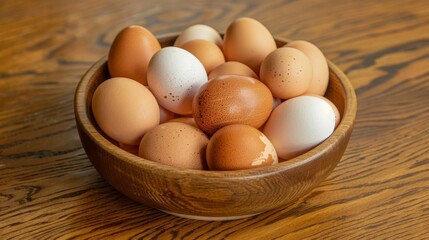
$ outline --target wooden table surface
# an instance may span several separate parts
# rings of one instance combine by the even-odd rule
[[[0,239],[122,239],[126,238],[159,239],[371,239],[429,239],[429,1],[321,1],[257,1],[167,1],[163,0],[127,1],[71,1],[61,0],[28,1],[6,0],[0,2]],[[80,143],[74,118],[73,101],[75,88],[82,75],[94,62],[106,54],[116,33],[126,25],[137,24],[145,26],[156,35],[179,31],[192,24],[205,23],[223,32],[231,21],[242,16],[253,17],[262,22],[275,36],[308,40],[320,47],[327,57],[339,66],[347,75],[355,88],[358,99],[358,110],[354,131],[348,147],[340,163],[331,175],[310,194],[291,206],[245,219],[222,222],[209,222],[178,218],[137,203],[123,196],[106,183],[91,165]]]

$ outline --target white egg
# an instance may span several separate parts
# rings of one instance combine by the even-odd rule
[[[202,84],[208,81],[205,69],[201,62],[193,55],[187,51],[176,47],[166,47],[157,52],[152,58],[149,63],[147,74],[148,85],[155,96],[159,104],[170,111],[179,114],[192,114],[192,101],[195,94]]]
[[[333,133],[335,126],[335,114],[333,109],[327,102],[320,98],[312,96],[300,96],[288,100],[282,103],[276,108],[273,111],[264,128],[263,132],[273,144],[279,157],[286,160],[297,156],[307,151],[321,143]]]

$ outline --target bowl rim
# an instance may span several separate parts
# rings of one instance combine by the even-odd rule
[[[228,178],[232,179],[239,178],[257,178],[289,170],[298,167],[314,160],[325,153],[331,148],[333,143],[338,142],[341,138],[353,125],[356,116],[357,106],[356,94],[351,83],[347,77],[334,63],[327,59],[329,72],[337,76],[339,80],[341,87],[344,92],[346,101],[344,107],[344,111],[340,122],[331,135],[321,143],[312,149],[294,158],[279,163],[274,165],[266,166],[250,169],[224,171],[208,170],[181,169],[151,161],[132,154],[118,147],[103,136],[92,123],[87,113],[87,109],[86,100],[89,81],[94,74],[102,66],[107,63],[107,55],[105,55],[91,66],[82,77],[76,88],[74,102],[75,117],[82,127],[82,129],[99,147],[136,168],[148,168],[181,177],[194,178],[206,177],[207,178]],[[176,39],[179,33],[170,33],[158,36],[157,39],[161,42]],[[286,38],[275,37],[275,40],[286,43],[292,41]]]

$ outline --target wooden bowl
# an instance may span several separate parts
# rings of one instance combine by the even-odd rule
[[[283,207],[308,193],[331,173],[340,160],[345,150],[352,132],[357,106],[355,93],[352,86],[347,78],[332,62],[328,61],[330,72],[329,86],[325,96],[331,100],[337,107],[342,117],[341,122],[331,136],[315,148],[293,159],[275,165],[248,170],[226,171],[211,171],[179,169],[147,160],[134,155],[123,150],[118,147],[104,135],[94,120],[91,110],[91,99],[96,88],[100,83],[109,78],[106,62],[107,58],[103,57],[91,67],[83,77],[77,87],[75,97],[75,114],[78,131],[85,151],[93,165],[104,179],[116,189],[125,195],[134,200],[165,212],[183,217],[208,220],[228,220],[241,218]],[[178,34],[160,37],[161,46],[172,45]],[[287,40],[277,39],[277,46],[283,46]]]

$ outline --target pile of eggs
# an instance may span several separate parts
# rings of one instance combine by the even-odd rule
[[[238,170],[270,165],[295,157],[318,145],[332,134],[340,118],[337,108],[324,95],[328,85],[329,73],[327,62],[321,51],[311,43],[304,41],[293,41],[278,49],[272,34],[259,22],[250,18],[239,18],[229,25],[223,38],[218,32],[209,26],[199,24],[188,27],[176,39],[174,45],[163,48],[151,32],[140,26],[129,26],[118,33],[111,46],[108,58],[108,69],[111,77],[100,84],[95,91],[92,100],[92,110],[95,120],[102,131],[120,147],[145,159],[180,168],[207,170]]]

